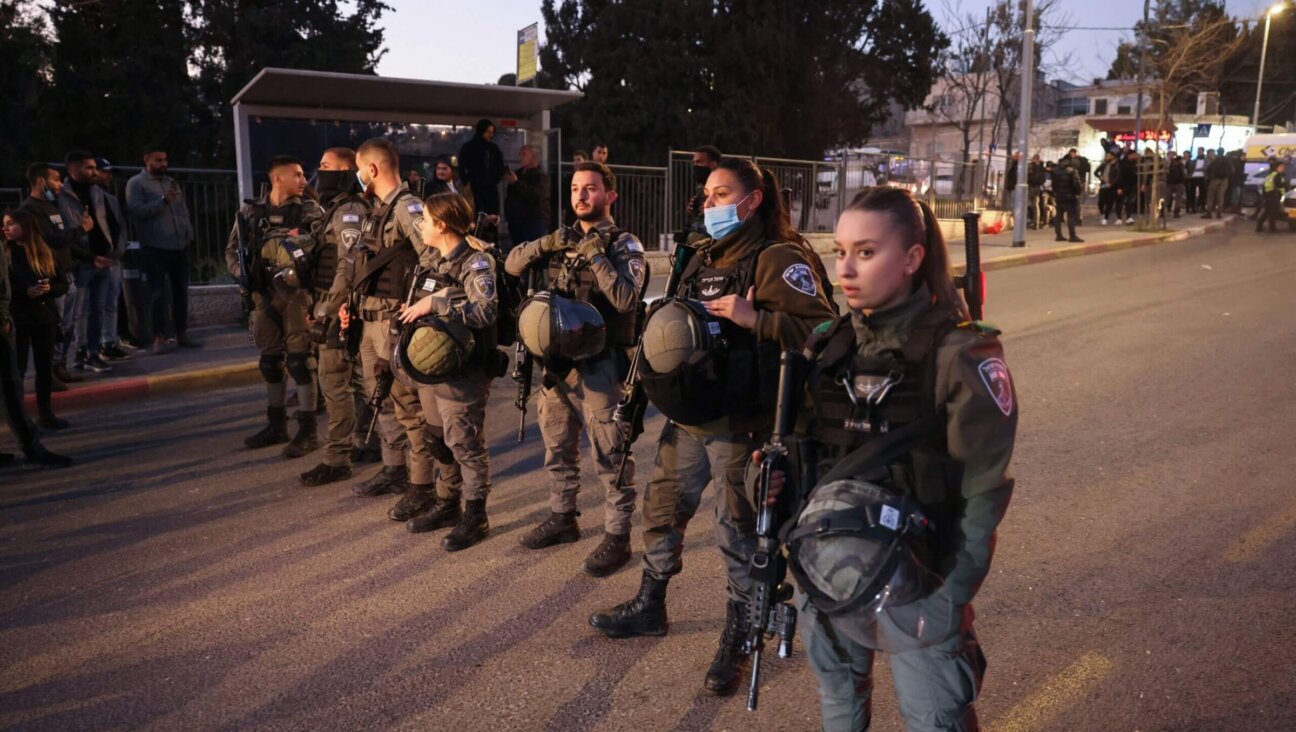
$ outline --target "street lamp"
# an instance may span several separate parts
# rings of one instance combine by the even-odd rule
[[[1261,58],[1259,67],[1256,96],[1253,113],[1253,126],[1258,134],[1258,119],[1260,107],[1264,68],[1266,59],[1271,20],[1272,16],[1282,12],[1285,6],[1285,2],[1274,5],[1265,12],[1265,28],[1263,37]]]

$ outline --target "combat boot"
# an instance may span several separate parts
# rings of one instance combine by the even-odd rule
[[[602,542],[586,559],[584,565],[584,571],[594,577],[605,577],[613,573],[625,565],[631,558],[629,534],[614,534],[605,532]]]
[[[283,457],[291,459],[301,457],[317,449],[319,445],[317,430],[316,413],[306,411],[299,411],[296,416],[298,424],[298,430],[290,442],[282,451]]]
[[[406,525],[407,530],[412,533],[423,533],[454,525],[460,518],[462,514],[461,502],[458,496],[451,498],[438,498],[432,507],[425,513],[409,520]]]
[[[398,466],[384,466],[374,477],[353,486],[352,490],[357,496],[374,497],[388,494],[405,492],[408,487],[408,474],[406,465]]]
[[[388,515],[391,520],[403,522],[426,513],[437,501],[433,484],[415,484],[411,483],[398,503],[389,510]]]
[[[352,472],[349,466],[332,466],[322,463],[299,476],[299,480],[302,485],[310,487],[323,485],[351,478]]]
[[[579,540],[579,526],[576,519],[580,512],[574,511],[565,513],[552,513],[546,520],[522,537],[520,543],[525,547],[531,549],[540,549],[562,543],[572,543]]]
[[[250,449],[257,449],[289,442],[286,408],[282,407],[267,407],[268,425],[260,431],[245,440],[245,446]]]
[[[665,603],[668,579],[655,579],[646,570],[642,576],[640,591],[635,597],[608,610],[595,613],[589,618],[590,625],[610,638],[621,638],[637,636],[661,636],[666,634],[669,627]]]
[[[729,600],[727,606],[726,621],[716,654],[706,674],[704,685],[707,691],[718,696],[726,696],[732,694],[743,678],[748,656],[743,650],[748,626],[748,607],[746,603]]]
[[[490,527],[485,508],[486,499],[468,500],[458,525],[442,540],[442,548],[449,553],[468,548],[485,539],[490,534]]]

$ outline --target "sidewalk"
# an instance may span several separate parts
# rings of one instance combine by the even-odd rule
[[[201,349],[175,349],[158,357],[144,350],[129,360],[114,362],[112,372],[100,375],[89,373],[85,383],[71,385],[68,391],[52,395],[56,412],[143,398],[147,396],[243,386],[258,383],[257,352],[246,329],[236,326],[220,326],[193,330],[193,335],[204,343]],[[1169,221],[1166,232],[1138,232],[1129,227],[1086,225],[1076,230],[1085,243],[1055,242],[1053,230],[1027,230],[1025,247],[1013,248],[1011,230],[995,235],[983,235],[981,240],[982,270],[989,271],[1064,258],[1182,240],[1224,228],[1238,217],[1229,214],[1220,220],[1205,220],[1194,214]],[[965,265],[965,248],[961,237],[948,241],[953,269],[961,275]],[[808,236],[821,255],[832,250],[831,233]],[[650,252],[653,266],[657,281],[666,270],[665,256]],[[25,390],[29,414],[35,411],[30,372]]]

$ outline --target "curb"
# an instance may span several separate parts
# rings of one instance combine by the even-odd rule
[[[73,387],[67,391],[51,394],[52,406],[60,408],[79,408],[112,404],[152,396],[250,385],[260,381],[257,364],[253,362],[184,371],[176,373],[139,377],[81,387]],[[25,406],[30,414],[36,410],[35,394],[26,394],[24,398]]]
[[[251,385],[260,382],[257,364],[252,362],[152,376],[141,377],[71,389],[52,395],[53,406],[63,408],[77,408],[106,405],[153,396]],[[983,259],[982,271],[993,271],[1067,258],[1097,254],[1144,246],[1181,241],[1225,228],[1237,221],[1233,216],[1210,223],[1163,234],[1152,234],[1105,242],[1018,253]],[[35,410],[35,394],[26,394],[25,405],[29,411]],[[966,265],[960,264],[952,268],[955,274],[964,274]]]

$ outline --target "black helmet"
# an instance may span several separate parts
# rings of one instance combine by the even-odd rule
[[[518,338],[532,355],[550,363],[563,361],[576,362],[597,355],[604,350],[607,340],[607,328],[602,316],[593,305],[585,301],[568,299],[545,290],[521,303],[518,315]]]
[[[436,315],[429,315],[402,326],[399,338],[393,348],[391,363],[395,377],[408,387],[416,389],[420,386],[441,383],[461,373],[474,349],[475,341],[471,329],[456,320]]]
[[[918,602],[930,597],[941,584],[941,578],[926,567],[917,549],[929,523],[915,502],[864,480],[838,480],[816,486],[788,536],[789,568],[818,611],[832,617],[834,627],[862,646],[897,653],[946,641],[960,625],[951,604]]]

